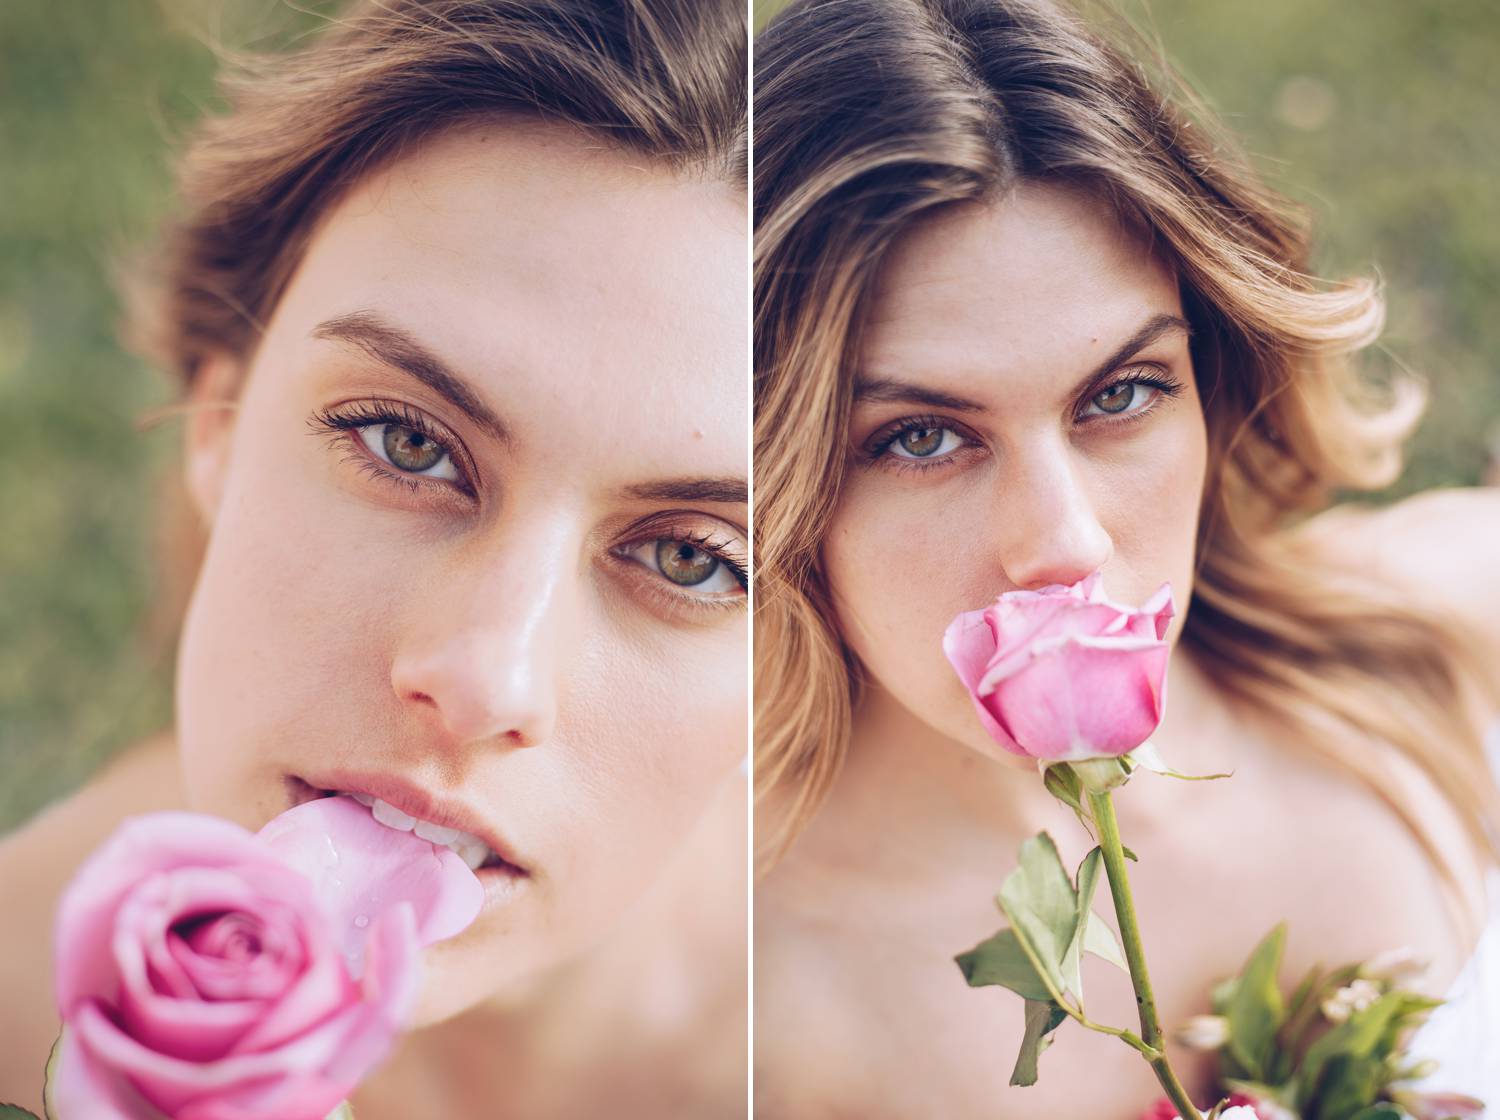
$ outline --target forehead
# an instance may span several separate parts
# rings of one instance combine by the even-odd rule
[[[895,243],[878,276],[862,346],[862,365],[884,371],[965,369],[979,361],[990,373],[1072,362],[1079,346],[1102,349],[1133,332],[1142,320],[1157,312],[1181,313],[1176,277],[1139,234],[1119,220],[1111,208],[1083,191],[1068,187],[1027,183],[995,201],[954,204],[911,228]]]
[[[322,220],[274,318],[271,333],[310,349],[331,345],[310,339],[319,323],[363,310],[400,325],[467,379],[523,442],[563,422],[595,420],[601,448],[644,411],[677,419],[685,437],[708,430],[728,441],[744,431],[748,288],[743,194],[731,184],[682,175],[601,145],[561,126],[509,121],[455,129],[430,139],[356,185]]]

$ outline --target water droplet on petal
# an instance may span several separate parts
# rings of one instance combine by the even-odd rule
[[[368,916],[363,914],[359,914],[354,919],[355,926],[362,929],[368,926],[370,920]]]

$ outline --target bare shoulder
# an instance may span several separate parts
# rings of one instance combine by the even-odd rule
[[[80,864],[126,815],[179,806],[180,798],[175,753],[169,736],[157,736],[130,748],[83,788],[54,804],[0,842],[0,896],[5,902],[4,920],[0,922],[0,989],[5,995],[7,1045],[0,1048],[0,1100],[12,1101],[39,1111],[40,1074],[57,1027],[52,994],[52,922],[62,890]]]
[[[1389,753],[1382,758],[1390,779],[1402,788],[1409,818],[1364,781],[1352,780],[1349,771],[1293,739],[1269,733],[1223,791],[1227,804],[1218,810],[1221,819],[1262,819],[1254,843],[1229,854],[1225,867],[1230,885],[1218,903],[1227,913],[1235,909],[1289,920],[1285,980],[1294,981],[1313,964],[1333,965],[1370,958],[1389,949],[1410,948],[1431,963],[1425,983],[1433,995],[1443,995],[1471,952],[1474,933],[1466,924],[1480,904],[1474,893],[1483,872],[1452,811],[1432,780],[1414,763]],[[1446,866],[1454,873],[1451,881],[1436,869]],[[1201,797],[1211,803],[1218,791]]]
[[[858,1118],[876,1120],[889,1115],[889,1102],[879,1100],[880,1087],[886,1083],[881,1056],[884,1040],[899,1037],[898,1023],[881,1010],[882,971],[869,952],[880,937],[876,928],[865,938],[856,938],[828,912],[800,904],[803,876],[794,864],[780,867],[755,889],[754,1080],[755,1114],[773,1120]]]
[[[1500,488],[1475,487],[1432,490],[1382,508],[1341,506],[1313,518],[1303,530],[1362,571],[1388,580],[1428,606],[1457,613],[1475,624],[1487,646],[1500,660]]]
[[[846,1006],[842,993],[829,990],[836,984],[815,944],[808,944],[811,932],[778,895],[774,876],[756,891],[754,950],[755,954],[753,1076],[755,1114],[773,1120],[790,1120],[799,1115],[836,1114],[831,1106],[842,1096],[839,1076],[829,1055],[822,1052],[820,1041],[844,1037],[838,1025],[826,1022],[833,1010]]]

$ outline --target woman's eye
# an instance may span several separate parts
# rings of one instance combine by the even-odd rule
[[[692,543],[674,538],[657,538],[626,547],[619,552],[657,573],[672,584],[696,594],[715,595],[743,589],[743,584],[731,566],[720,557]]]
[[[1150,404],[1155,393],[1161,391],[1154,386],[1139,381],[1127,381],[1117,383],[1095,394],[1090,400],[1090,406],[1082,415],[1096,415],[1117,416],[1135,413]]]
[[[447,448],[432,437],[414,428],[394,423],[374,423],[357,428],[358,435],[370,451],[382,460],[404,473],[444,479],[456,483],[462,480]]]
[[[889,445],[888,450],[898,458],[911,459],[923,459],[936,457],[957,450],[962,444],[962,440],[952,429],[943,427],[919,427],[902,430]]]

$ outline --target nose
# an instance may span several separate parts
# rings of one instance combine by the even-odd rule
[[[1112,556],[1113,543],[1097,514],[1095,498],[1090,491],[1087,468],[1074,462],[1065,444],[1051,443],[1028,448],[1024,456],[1017,455],[1014,469],[1006,475],[1007,498],[1000,513],[1002,543],[1001,561],[1007,580],[1017,588],[1036,589],[1052,584],[1071,585],[1104,566]]]
[[[434,721],[452,746],[476,743],[530,747],[550,740],[555,726],[567,635],[577,632],[571,617],[577,606],[577,564],[569,533],[557,530],[520,534],[454,562],[466,574],[433,581],[432,593],[416,597],[411,609],[419,620],[398,651],[392,667],[392,686],[402,703],[421,710],[422,718]]]

